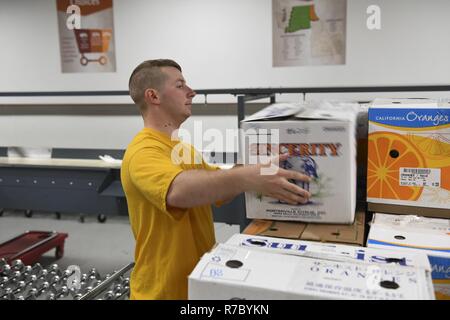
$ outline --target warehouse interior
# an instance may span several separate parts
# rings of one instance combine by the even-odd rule
[[[187,299],[198,300],[260,299],[265,300],[330,299],[352,299],[449,300],[450,169],[450,77],[448,0],[251,0],[240,1],[206,0],[127,1],[109,0],[74,1],[52,0],[0,1],[0,38],[3,44],[0,54],[0,260],[0,300],[130,300],[130,280],[137,253],[120,171],[128,145],[143,128],[143,116],[129,94],[129,77],[138,64],[149,59],[174,59],[182,68],[182,75],[193,91],[191,115],[181,124],[182,136],[200,152],[207,163],[229,170],[236,164],[248,165],[250,147],[245,142],[246,129],[260,128],[283,129],[283,120],[299,121],[298,128],[316,132],[315,120],[336,121],[339,109],[348,117],[350,139],[341,141],[339,130],[331,130],[322,142],[285,139],[286,152],[303,159],[295,144],[312,143],[307,155],[313,157],[320,149],[317,171],[327,167],[323,155],[346,154],[327,174],[334,178],[320,181],[319,192],[306,183],[299,187],[327,196],[327,183],[336,189],[334,203],[323,204],[337,211],[331,214],[297,215],[295,209],[282,211],[288,204],[248,192],[239,194],[225,204],[212,207],[216,245],[203,254],[189,274]],[[390,278],[375,290],[367,280],[355,280],[352,295],[324,290],[309,278],[274,278],[279,287],[255,276],[272,268],[289,266],[301,273],[312,259],[357,265],[339,256],[338,251],[354,252],[364,249],[374,257],[369,263],[391,260],[416,272],[415,285],[399,285]],[[388,143],[388,149],[402,141],[405,135],[407,150],[418,154],[414,160],[404,160],[395,173],[403,181],[385,198],[370,172],[372,144]],[[101,51],[83,51],[76,30],[105,28],[111,34]],[[324,36],[326,27],[335,40],[331,60],[326,59],[327,45],[313,47],[323,55],[315,58],[308,57],[305,37]],[[250,254],[245,277],[242,266],[233,267],[233,276],[222,280],[210,264],[217,259],[236,261]],[[414,126],[382,119],[385,111],[397,108],[414,113]],[[83,289],[63,285],[73,274],[71,267],[78,267]],[[72,6],[81,8],[81,27],[67,31],[77,12]],[[301,246],[302,242],[313,247],[299,258],[288,249]],[[291,22],[308,7],[307,27]],[[38,231],[35,244],[25,241],[28,232]],[[282,116],[269,114],[278,108],[292,108]],[[435,130],[416,141],[408,135]],[[433,145],[421,153],[424,139],[430,137]],[[288,27],[281,30],[277,24],[286,23],[286,11],[291,14]],[[306,114],[304,110],[326,110],[327,117],[314,113]],[[263,244],[282,252],[251,248]],[[432,110],[433,118],[422,117],[421,110]],[[284,168],[293,170],[300,165],[287,161]],[[74,53],[68,45],[68,33],[74,39]],[[382,241],[388,229],[396,239]],[[226,275],[229,265],[217,263]],[[307,210],[319,210],[320,200]],[[372,188],[378,187],[381,195],[374,197]],[[273,265],[260,265],[257,261],[273,261]],[[407,170],[430,170],[426,174]],[[17,248],[8,252],[16,239]],[[320,22],[323,32],[315,31]],[[303,160],[301,172],[307,174]],[[331,138],[339,141],[331,147]]]

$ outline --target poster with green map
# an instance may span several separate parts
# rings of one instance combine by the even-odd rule
[[[347,0],[272,0],[273,18],[273,66],[332,65],[345,64],[346,30],[346,18]]]

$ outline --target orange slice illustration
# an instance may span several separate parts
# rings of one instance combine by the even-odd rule
[[[449,191],[450,191],[450,164],[449,166],[442,168],[441,169],[441,188],[445,189]]]
[[[444,134],[434,133],[430,135],[425,136],[422,134],[416,133],[406,135],[408,140],[412,142],[420,151],[428,162],[426,163],[432,167],[442,167],[450,165],[450,138]]]
[[[368,161],[367,184],[367,197],[416,201],[422,193],[423,187],[407,186],[400,186],[399,175],[399,171],[401,167],[416,168],[422,168],[426,167],[424,158],[418,149],[407,139],[401,135],[396,133],[379,131],[368,135]]]

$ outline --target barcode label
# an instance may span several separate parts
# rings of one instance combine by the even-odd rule
[[[425,169],[409,168],[404,168],[404,173],[422,174],[428,174],[426,175],[430,174],[431,170],[429,169]]]
[[[405,168],[401,167],[399,172],[399,176],[400,186],[433,187],[440,187],[441,175],[441,170],[432,168]]]

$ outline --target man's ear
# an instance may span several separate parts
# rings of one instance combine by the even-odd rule
[[[159,105],[160,103],[160,97],[158,91],[154,89],[150,88],[149,88],[144,91],[144,98],[148,105],[149,104]]]

